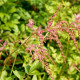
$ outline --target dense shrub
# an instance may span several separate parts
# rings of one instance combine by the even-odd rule
[[[17,0],[1,0],[0,3],[0,79],[3,80],[48,80],[79,80],[80,78],[80,46],[79,48],[80,42],[80,13],[79,15],[80,10],[79,5],[80,1],[75,2],[75,1],[72,2],[71,0],[69,1],[44,0],[32,0],[24,0],[19,1]]]

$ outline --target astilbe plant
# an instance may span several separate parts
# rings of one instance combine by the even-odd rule
[[[8,55],[8,53],[5,48],[6,44],[7,46],[7,41],[4,41],[6,42],[3,41],[1,38],[0,42],[0,44],[1,48],[0,46],[0,51],[1,53],[4,49],[5,50],[7,55]],[[1,42],[3,42],[4,42],[4,43],[2,45]]]
[[[47,40],[51,40],[56,41],[56,44],[57,42],[59,48],[61,52],[61,54],[63,58],[64,63],[65,65],[67,64],[66,57],[64,54],[63,47],[64,49],[64,47],[59,39],[60,35],[59,36],[59,31],[65,34],[65,32],[68,33],[68,34],[73,41],[74,44],[77,50],[78,53],[79,50],[76,39],[75,34],[75,30],[79,31],[78,32],[79,39],[80,41],[80,14],[76,15],[78,14],[75,14],[75,21],[70,24],[66,21],[60,21],[55,23],[57,24],[53,25],[55,19],[54,19],[57,14],[58,11],[61,7],[62,5],[58,8],[58,10],[56,10],[51,19],[47,22],[47,27],[46,25],[44,29],[41,29],[41,25],[40,24],[38,28],[34,28],[33,25],[34,27],[34,23],[33,19],[29,19],[29,23],[25,24],[30,28],[31,28],[33,32],[32,33],[31,35],[22,42],[21,41],[21,45],[16,49],[18,50],[13,51],[9,56],[7,52],[8,57],[6,58],[4,62],[6,63],[7,59],[9,59],[10,55],[13,53],[18,51],[20,47],[24,45],[26,48],[25,50],[31,55],[32,55],[32,61],[35,61],[33,60],[38,59],[40,63],[41,61],[42,65],[44,65],[46,71],[46,73],[47,71],[50,76],[52,80],[54,80],[54,75],[51,70],[49,66],[48,59],[52,62],[50,63],[54,63],[53,64],[56,68],[56,64],[52,57],[49,55],[49,52],[47,48],[43,46],[45,45],[43,44],[45,44]],[[6,40],[2,45],[1,42],[3,42],[3,40],[0,40],[0,45],[1,45],[0,50],[1,52],[4,48],[5,50],[5,47],[7,43]],[[35,38],[35,42],[36,41],[38,40],[39,44],[29,43],[31,40],[31,38]],[[16,60],[17,54],[16,54],[12,68],[10,75],[12,74],[13,68]],[[71,68],[72,66],[76,67],[74,68],[79,71],[79,69],[75,66],[77,65],[73,64],[69,67]]]
[[[77,30],[79,35],[79,40],[80,38],[80,14],[76,15],[75,13],[75,22],[73,22],[70,24],[69,25],[67,21],[61,21],[57,22],[54,26],[52,25],[54,21],[54,17],[56,16],[59,9],[60,9],[62,5],[58,8],[58,10],[57,9],[51,19],[47,22],[47,26],[45,26],[45,29],[41,29],[41,27],[40,25],[38,29],[33,27],[34,23],[32,19],[30,19],[28,24],[27,25],[28,27],[32,29],[35,33],[33,35],[35,34],[37,39],[39,38],[40,44],[39,45],[35,44],[30,45],[32,44],[26,45],[26,51],[29,51],[30,55],[32,55],[32,60],[35,61],[33,60],[37,59],[41,62],[43,63],[41,64],[44,64],[46,70],[49,74],[50,75],[52,80],[54,80],[54,79],[51,72],[50,67],[49,69],[47,59],[50,59],[52,63],[56,66],[55,62],[54,61],[48,53],[48,50],[44,48],[44,42],[45,44],[47,40],[53,40],[57,42],[55,43],[57,43],[59,48],[61,52],[61,54],[63,58],[65,64],[66,64],[66,60],[63,49],[63,46],[60,41],[59,38],[60,37],[59,32],[60,30],[63,34],[65,32],[69,34],[70,38],[72,39],[75,46],[77,50],[78,53],[79,50],[76,39],[75,34],[75,30]],[[46,33],[44,36],[43,33]]]

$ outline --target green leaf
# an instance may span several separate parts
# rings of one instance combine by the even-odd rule
[[[45,4],[45,6],[46,10],[50,13],[53,13],[54,12],[54,8],[52,6]]]
[[[42,80],[40,75],[39,74],[38,79],[41,80]]]
[[[5,13],[1,12],[0,13],[0,18],[2,19],[5,15]]]
[[[30,73],[36,69],[39,68],[39,64],[40,64],[38,60],[36,60],[32,65],[30,69]]]
[[[17,11],[18,10],[14,7],[12,7],[11,9],[10,7],[9,13],[13,13]]]
[[[28,75],[30,68],[30,66],[28,64],[25,68],[25,71]]]
[[[20,31],[19,30],[18,26],[16,25],[14,25],[14,31],[16,35],[18,35]]]
[[[24,72],[19,71],[15,70],[14,72],[13,70],[14,75],[20,79],[21,80],[24,78]]]
[[[41,75],[46,74],[44,72],[40,72],[37,70],[32,71],[34,72],[29,73],[29,75]]]
[[[34,75],[32,79],[33,80],[38,80],[36,75]]]
[[[5,80],[7,76],[7,71],[3,71],[1,75],[0,80]]]
[[[44,75],[42,79],[43,80],[47,80],[46,75],[46,73],[44,73]]]
[[[18,65],[23,63],[23,62],[20,58],[20,61],[15,61],[15,64]]]
[[[12,19],[16,20],[14,19],[20,19],[20,18],[19,14],[13,14]]]
[[[24,80],[32,80],[30,76],[26,76],[28,77]]]
[[[7,80],[13,80],[12,77],[8,77],[8,78],[5,79]]]
[[[21,32],[24,32],[25,30],[25,25],[23,24],[21,24],[20,29]]]
[[[11,76],[6,78],[6,80],[14,80],[15,77],[16,79],[16,76],[14,75]]]

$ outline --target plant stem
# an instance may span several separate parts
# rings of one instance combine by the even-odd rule
[[[63,3],[63,0],[60,1]]]
[[[17,56],[17,52],[16,54],[12,67],[11,71],[10,76],[12,75],[13,67],[14,67]]]
[[[44,37],[44,39],[49,35],[48,31]]]
[[[61,75],[63,74],[67,64],[63,64],[63,67],[61,71],[59,76],[58,76],[57,80],[59,80]],[[68,50],[69,44],[69,39],[68,37],[67,47],[65,59],[67,61]]]

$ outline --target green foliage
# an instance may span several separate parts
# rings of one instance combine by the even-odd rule
[[[8,42],[7,46],[4,48],[6,49],[1,52],[0,50],[0,80],[38,80],[51,80],[49,75],[47,73],[44,68],[38,60],[33,61],[31,60],[31,56],[25,51],[25,47],[24,45],[20,47],[19,46],[24,42],[25,38],[29,38],[29,37],[33,31],[31,31],[31,29],[26,26],[26,23],[28,23],[28,19],[33,19],[35,23],[34,27],[38,28],[39,24],[40,25],[44,26],[41,28],[44,28],[45,27],[47,22],[51,17],[60,4],[64,3],[63,4],[63,6],[55,17],[53,25],[57,22],[63,20],[68,21],[69,24],[74,21],[75,21],[74,14],[80,13],[80,1],[78,0],[76,2],[72,0],[20,0],[0,0],[0,39],[4,39],[3,40]],[[66,58],[67,62],[66,67],[64,67],[64,62],[62,58],[61,53],[57,45],[54,41],[48,41],[44,47],[49,50],[49,55],[52,56],[52,57],[56,64],[56,67],[52,64],[50,60],[47,60],[53,76],[54,76],[55,80],[79,80],[80,78],[80,51],[77,53],[76,49],[72,41],[67,33],[63,33],[59,32],[60,36],[60,40],[64,47],[63,50],[65,53]],[[30,41],[26,43],[34,44],[38,44],[40,43],[38,38],[35,39],[34,37],[35,35],[29,39]],[[73,65],[70,70],[69,67],[71,64],[75,64],[79,69],[79,70],[76,70]],[[76,39],[78,39],[78,32],[76,32]],[[10,56],[9,57],[6,55],[6,51],[8,52]],[[66,46],[68,43],[68,52],[66,53],[67,48]],[[78,43],[79,49],[80,49],[80,43]],[[68,42],[68,38],[69,40],[69,45]],[[13,69],[12,66],[14,64],[15,64],[13,67]],[[15,56],[16,57],[16,61],[15,58]],[[11,72],[12,69],[12,73]],[[18,51],[15,51],[16,50]],[[16,56],[17,55],[17,58]]]
[[[13,72],[16,77],[18,77],[19,80],[22,80],[24,77],[24,72],[18,71],[17,70],[13,71]]]

